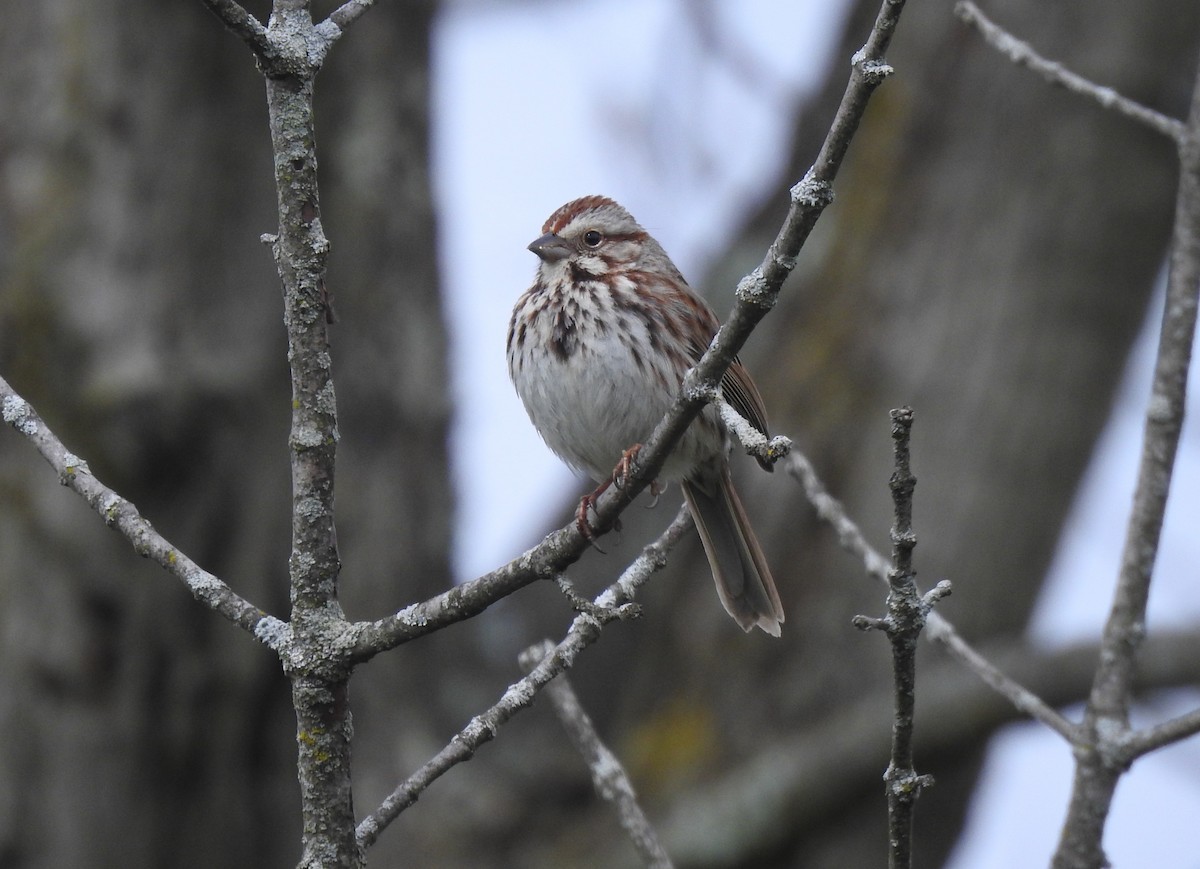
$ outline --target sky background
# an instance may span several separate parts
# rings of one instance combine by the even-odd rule
[[[453,448],[458,465],[459,528],[472,529],[456,546],[455,571],[465,580],[511,559],[538,538],[567,492],[585,488],[541,443],[508,381],[503,339],[514,300],[532,281],[536,259],[524,249],[556,206],[583,194],[602,193],[621,201],[664,245],[685,275],[700,273],[751,204],[760,196],[785,194],[768,186],[788,150],[789,113],[822,79],[846,5],[840,0],[800,0],[786,5],[764,0],[700,4],[671,0],[575,0],[564,2],[449,5],[436,30],[434,57],[434,172],[443,239],[472,239],[472,257],[461,257],[461,247],[441,251],[445,291],[456,316],[451,322],[457,420]],[[1150,313],[1112,417],[1080,491],[1030,632],[1031,641],[1049,648],[1098,635],[1109,606],[1135,474],[1159,316]],[[1008,726],[994,741],[966,835],[950,866],[959,869],[1047,865],[1065,812],[1073,768],[1066,744],[1035,724]],[[1140,760],[1118,790],[1105,844],[1116,867],[1200,867],[1194,844],[1195,819],[1200,817],[1200,742],[1194,740]],[[1200,615],[1200,434],[1194,424],[1185,427],[1150,608],[1150,630],[1196,622]],[[1200,704],[1200,691],[1182,691],[1156,700],[1146,717],[1156,721]],[[690,10],[707,6],[727,62],[715,61]],[[522,487],[514,492],[511,474],[480,475],[480,468],[504,469],[516,460],[522,466]],[[1200,414],[1193,382],[1189,420]],[[495,93],[525,95],[520,101],[498,101]],[[1030,76],[1028,87],[1046,86]]]

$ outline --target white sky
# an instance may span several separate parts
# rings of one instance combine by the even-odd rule
[[[803,0],[788,4],[759,0],[711,4],[736,57],[750,63],[754,86],[707,60],[693,29],[679,24],[685,0],[577,0],[452,6],[441,16],[435,46],[434,158],[445,287],[451,309],[457,422],[454,438],[461,529],[454,562],[460,579],[475,576],[509,559],[534,540],[569,487],[582,488],[536,436],[507,378],[503,339],[513,302],[531,281],[536,261],[525,249],[555,207],[582,194],[603,193],[621,201],[661,241],[685,274],[701,272],[707,253],[730,231],[744,197],[759,191],[787,150],[779,107],[816,84],[829,58],[829,39],[844,9],[841,1]],[[1153,348],[1148,327],[1120,404],[1082,489],[1030,636],[1051,645],[1097,634],[1107,612],[1132,486]],[[1066,747],[1031,724],[1010,727],[995,742],[965,842],[950,864],[955,869],[991,869],[1046,865],[1063,818],[1073,767]],[[1200,814],[1200,746],[1194,741],[1140,761],[1120,787],[1105,846],[1121,869],[1186,865],[1182,855],[1195,853],[1193,827]],[[1200,618],[1197,574],[1200,570],[1200,432],[1187,427],[1151,607],[1150,629]],[[1196,694],[1177,699],[1178,712],[1200,701]]]

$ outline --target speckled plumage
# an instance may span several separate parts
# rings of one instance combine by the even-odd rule
[[[562,205],[543,225],[543,235],[529,246],[540,260],[534,284],[517,300],[508,329],[507,353],[510,375],[531,419],[548,446],[567,463],[600,481],[607,480],[626,449],[645,440],[668,410],[687,370],[700,358],[720,324],[708,304],[690,289],[663,249],[620,205],[605,197],[589,196]],[[707,407],[689,428],[662,468],[661,479],[681,482],[711,564],[722,604],[744,629],[758,627],[777,636],[784,615],[771,575],[729,477],[727,436],[714,409]],[[762,400],[744,367],[736,361],[722,381],[723,396],[757,428],[767,431]]]

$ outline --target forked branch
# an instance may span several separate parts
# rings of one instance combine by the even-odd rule
[[[603,622],[589,611],[577,615],[564,638],[548,653],[543,656],[526,676],[508,688],[497,703],[471,720],[441,751],[395,789],[376,810],[357,826],[357,839],[361,848],[369,847],[387,826],[409,807],[430,784],[454,766],[471,758],[480,747],[496,737],[499,727],[533,703],[539,691],[558,675],[569,670],[582,650],[598,640]],[[691,525],[691,518],[685,507],[681,509],[673,521],[658,539],[647,546],[614,583],[594,600],[596,609],[612,613],[612,618],[620,618],[620,606],[631,600],[650,577],[664,566],[671,550]]]

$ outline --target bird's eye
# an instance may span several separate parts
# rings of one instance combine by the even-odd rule
[[[584,233],[583,238],[584,243],[590,248],[597,248],[603,239],[602,234],[598,231],[594,230],[590,230]]]

